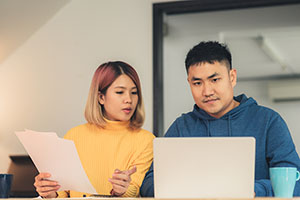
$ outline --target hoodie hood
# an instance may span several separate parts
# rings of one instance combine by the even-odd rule
[[[203,120],[207,130],[207,136],[215,136],[210,133],[210,129],[211,123],[218,124],[218,120],[221,124],[221,121],[227,121],[228,132],[228,136],[232,136],[231,124],[234,119],[238,118],[241,113],[251,105],[256,104],[257,106],[257,102],[252,98],[248,98],[245,94],[241,94],[233,99],[240,103],[241,104],[228,112],[220,118],[219,119],[211,116],[204,111],[195,104],[193,112],[199,120]]]

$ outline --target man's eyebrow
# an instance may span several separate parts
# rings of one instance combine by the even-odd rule
[[[215,76],[221,75],[220,74],[216,72],[211,75],[206,78],[209,79],[216,77]],[[198,81],[202,80],[202,78],[194,77],[192,77],[191,80],[194,81]]]
[[[192,77],[191,81],[196,81],[203,80],[201,78],[193,77]]]
[[[215,73],[207,77],[207,79],[209,79],[214,78],[214,77],[219,75],[219,73],[215,72]]]

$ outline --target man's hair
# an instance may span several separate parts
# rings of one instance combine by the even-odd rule
[[[107,90],[116,79],[120,76],[124,74],[130,77],[130,78],[134,83],[137,88],[138,100],[137,106],[135,111],[133,115],[130,120],[130,127],[133,129],[139,129],[143,124],[145,118],[143,101],[140,81],[137,73],[132,66],[124,62],[120,61],[115,61],[113,62],[109,62],[101,64],[97,69],[94,74],[90,88],[85,110],[85,117],[88,122],[96,125],[100,127],[105,127],[106,122],[104,118],[104,108],[99,102],[99,94],[104,94],[105,96]]]
[[[223,63],[227,66],[228,70],[228,71],[232,69],[232,61],[231,54],[227,46],[216,41],[203,41],[198,44],[191,49],[188,53],[185,60],[185,63],[187,74],[190,67],[191,66],[197,64],[208,63],[213,64],[214,62],[218,62]]]

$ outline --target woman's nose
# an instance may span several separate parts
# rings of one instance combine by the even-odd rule
[[[132,98],[131,94],[127,93],[125,96],[125,103],[131,103],[132,102]]]

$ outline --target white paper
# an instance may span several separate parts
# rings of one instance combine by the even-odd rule
[[[97,194],[95,189],[90,182],[83,168],[74,143],[73,141],[64,139],[58,137],[56,133],[48,132],[39,132],[28,130],[24,130],[26,131],[16,132],[16,134],[33,161],[39,172],[46,172],[51,174],[51,180],[57,181],[61,187],[59,190],[71,190],[80,192],[93,194]]]

